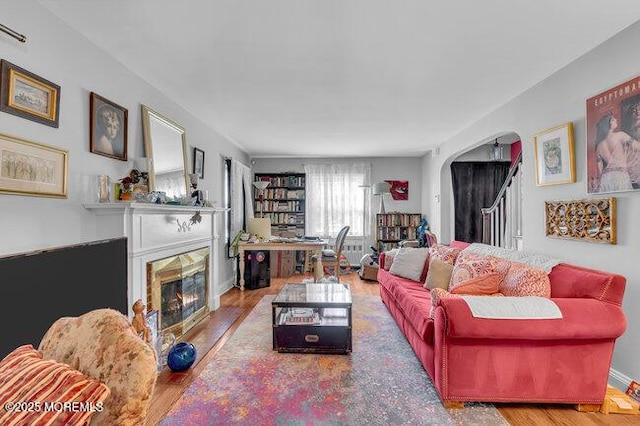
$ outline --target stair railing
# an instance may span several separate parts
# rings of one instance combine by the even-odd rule
[[[482,240],[484,244],[507,248],[520,248],[522,216],[521,170],[522,158],[521,152],[517,157],[491,207],[482,209]]]

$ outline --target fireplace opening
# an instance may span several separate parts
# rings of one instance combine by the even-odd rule
[[[178,338],[184,334],[209,314],[208,300],[209,282],[209,260],[210,254],[209,247],[200,249],[147,263],[147,310],[158,310],[159,332],[171,332]]]

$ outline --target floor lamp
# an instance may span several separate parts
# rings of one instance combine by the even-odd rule
[[[255,235],[264,240],[267,240],[271,238],[271,221],[270,217],[264,218],[264,191],[269,185],[269,181],[254,181],[253,184],[258,190],[259,202],[259,206],[260,218],[250,218],[248,221],[248,230],[249,234]]]
[[[391,185],[387,182],[383,181],[377,183],[373,185],[373,195],[379,196],[381,201],[380,202],[380,207],[379,214],[385,214],[384,198],[385,194],[390,194]]]

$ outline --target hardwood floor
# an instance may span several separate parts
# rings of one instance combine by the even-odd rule
[[[227,327],[234,317],[232,308],[238,308],[242,311],[239,316],[216,343],[210,342],[211,350],[200,356],[200,361],[186,373],[178,374],[172,373],[166,369],[159,375],[147,418],[147,425],[156,425],[180,397],[182,393],[216,353],[225,343],[261,298],[267,294],[277,294],[283,284],[290,282],[299,282],[304,278],[311,278],[307,275],[288,278],[272,278],[270,287],[242,292],[235,288],[222,295],[221,302],[221,309],[211,314],[211,318],[195,328],[185,340],[203,342],[206,347],[207,336],[215,334],[214,330]],[[640,425],[640,416],[632,415],[591,413],[579,412],[571,406],[539,404],[495,404],[501,413],[512,426],[531,426],[560,425],[565,426]],[[352,273],[341,277],[341,281],[350,283],[353,294],[364,295],[379,295],[379,284],[376,282],[360,280],[356,273]],[[199,349],[199,354],[205,351]]]

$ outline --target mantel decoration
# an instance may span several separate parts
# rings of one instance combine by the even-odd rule
[[[587,99],[586,104],[586,111],[587,189],[588,194],[628,191],[640,189],[640,75],[632,79]]]
[[[53,127],[57,128],[59,124],[60,86],[49,81],[3,59],[0,63],[1,76],[0,97],[0,111],[8,113]]]
[[[0,193],[66,198],[67,194],[68,154],[65,150],[14,137],[8,135],[0,134]]]
[[[569,122],[538,133],[534,135],[534,143],[536,170],[536,185],[540,186],[570,183],[575,182],[575,156],[574,151],[573,128],[572,123]]]
[[[616,198],[600,198],[594,199],[563,201],[545,201],[545,210],[546,236],[560,238],[573,239],[601,243],[616,244]]]

